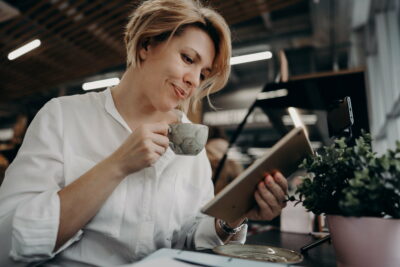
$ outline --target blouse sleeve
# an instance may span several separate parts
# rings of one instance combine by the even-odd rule
[[[5,232],[8,228],[6,240],[10,241],[1,249],[5,252],[0,253],[0,263],[7,260],[9,255],[14,260],[28,262],[48,260],[80,238],[81,230],[61,248],[57,252],[53,252],[57,236],[60,213],[60,202],[57,192],[64,186],[63,169],[63,124],[61,107],[58,99],[53,99],[44,106],[38,113],[27,130],[23,143],[15,159],[6,171],[5,179],[0,189],[0,232]]]

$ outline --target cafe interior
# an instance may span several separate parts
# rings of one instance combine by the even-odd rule
[[[214,7],[226,20],[231,30],[232,45],[231,71],[227,85],[220,91],[203,100],[197,110],[189,112],[188,117],[192,122],[208,125],[210,132],[225,140],[214,170],[214,182],[223,175],[224,164],[231,160],[240,166],[237,176],[256,161],[269,153],[277,142],[295,127],[304,127],[313,151],[323,153],[323,147],[333,144],[335,139],[344,136],[356,138],[367,132],[371,134],[373,151],[378,155],[396,147],[396,140],[400,140],[400,0],[206,0],[202,2]],[[50,99],[64,96],[99,91],[118,84],[126,67],[126,52],[123,40],[124,27],[129,15],[139,2],[135,0],[0,0],[0,184],[23,142],[24,134],[37,113]],[[287,264],[298,266],[346,266],[338,264],[338,252],[332,243],[324,214],[315,215],[301,206],[288,203],[280,216],[272,221],[250,221],[246,244],[285,249],[294,255],[276,249],[274,253],[283,254]],[[289,191],[294,193],[299,182],[298,171],[288,178]],[[253,255],[242,259],[251,262],[240,266],[258,266],[260,259]],[[260,258],[273,266],[277,259]],[[381,266],[400,266],[400,259],[395,263]],[[214,251],[204,255],[211,257],[219,253]],[[197,258],[189,253],[184,260]],[[205,265],[201,266],[234,266],[230,265]],[[289,261],[296,256],[302,259]]]

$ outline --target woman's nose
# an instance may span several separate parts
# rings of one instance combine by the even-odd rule
[[[184,77],[184,81],[186,84],[190,89],[194,89],[198,87],[200,83],[200,73],[197,73],[197,71],[189,71],[191,72],[187,72]]]

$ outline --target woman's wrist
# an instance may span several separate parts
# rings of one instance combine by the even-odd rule
[[[219,219],[218,222],[219,226],[224,233],[230,235],[234,235],[241,231],[244,225],[247,224],[248,219],[246,217],[238,226],[235,222],[235,227],[232,227],[229,225],[224,221]]]
[[[247,223],[247,218],[245,217],[241,217],[243,218],[239,218],[238,220],[227,222],[224,223],[231,228],[236,228],[242,225],[246,220]]]
[[[114,160],[112,156],[110,156],[102,161],[100,164],[104,165],[105,168],[111,172],[111,176],[116,178],[117,179],[121,180],[125,178],[128,175],[124,169],[118,161]]]

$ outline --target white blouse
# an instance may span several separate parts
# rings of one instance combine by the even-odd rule
[[[83,266],[87,265],[112,266],[136,261],[160,248],[184,248],[195,249],[210,248],[223,244],[216,234],[213,218],[200,214],[199,209],[213,197],[213,189],[210,165],[204,150],[198,156],[178,156],[170,149],[152,166],[127,176],[115,189],[91,221],[54,254],[53,251],[58,231],[60,207],[58,191],[78,178],[97,163],[115,151],[132,132],[115,107],[110,89],[102,92],[56,98],[51,100],[40,110],[27,131],[24,141],[15,159],[7,170],[3,184],[0,188],[0,234],[1,238],[0,265],[7,266],[12,260],[26,262],[40,261],[47,266]],[[247,229],[245,226],[242,231],[234,237],[238,242],[244,243]],[[185,116],[184,121],[189,122]]]

